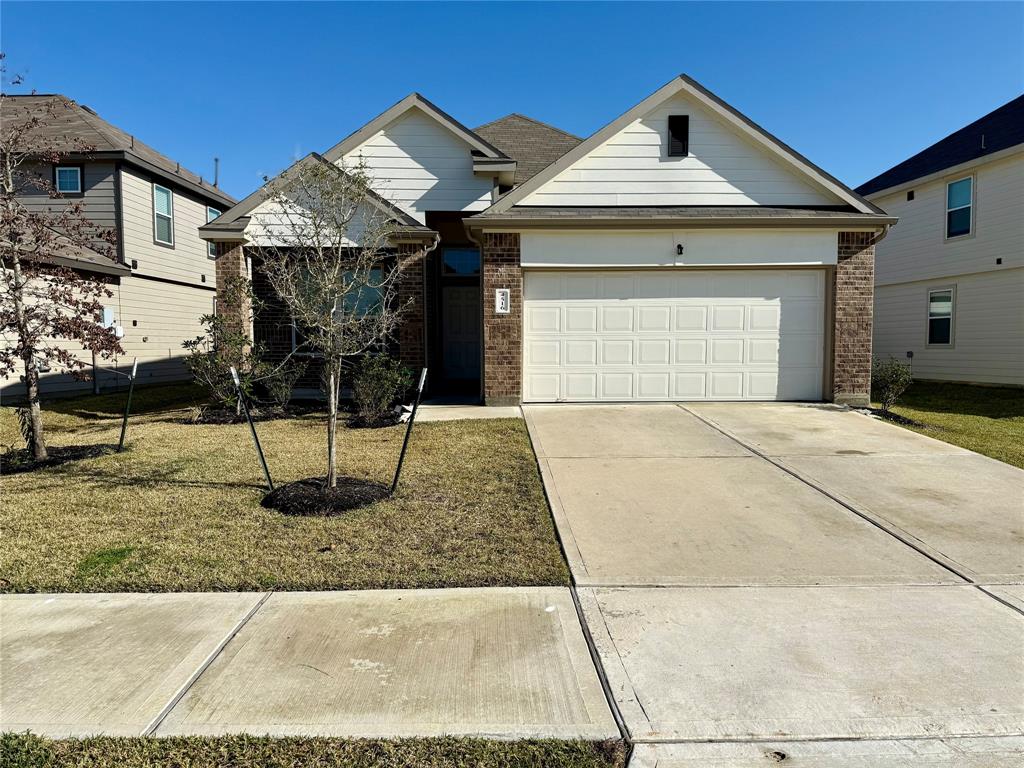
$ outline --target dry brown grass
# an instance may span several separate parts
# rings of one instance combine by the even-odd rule
[[[0,479],[0,588],[4,591],[125,591],[294,590],[567,584],[568,579],[524,425],[517,419],[418,424],[414,432],[401,487],[395,497],[336,518],[287,517],[261,507],[262,477],[246,425],[208,426],[181,423],[196,391],[179,387],[136,392],[139,413],[129,427],[129,451]],[[276,483],[323,474],[323,420],[315,416],[259,423],[258,427]],[[116,443],[123,395],[67,401],[50,406],[45,415],[52,445]],[[373,430],[341,429],[339,451],[341,472],[388,483],[400,448],[403,426]],[[12,409],[0,408],[0,443],[13,444],[19,439]]]

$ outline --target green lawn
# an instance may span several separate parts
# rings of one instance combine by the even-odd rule
[[[130,591],[299,590],[510,585],[565,585],[568,577],[523,421],[508,419],[419,424],[414,431],[401,486],[395,497],[333,518],[289,517],[261,507],[262,476],[246,425],[211,426],[182,423],[198,393],[190,387],[140,389],[128,435],[130,450],[29,473],[0,477],[0,591]],[[257,424],[275,480],[279,483],[324,474],[325,443],[323,417],[314,415]],[[58,401],[46,408],[49,445],[117,443],[123,394]],[[339,470],[355,476],[389,483],[405,427],[339,430]],[[0,444],[11,445],[20,441],[13,409],[0,407]]]
[[[125,738],[99,737],[87,739],[50,740],[23,734],[0,735],[0,768],[149,768],[153,766],[177,766],[181,768],[292,768],[296,766],[334,766],[350,768],[547,768],[554,766],[569,768],[623,768],[624,750],[621,742],[539,741],[505,741],[454,738],[385,740],[370,740],[319,738],[277,738],[242,736],[216,737]]]
[[[955,384],[914,382],[893,410],[897,414],[922,423],[924,428],[908,427],[924,434],[983,454],[1024,469],[1024,390]]]

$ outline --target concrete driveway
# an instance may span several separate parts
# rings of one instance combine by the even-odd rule
[[[746,766],[785,755],[789,765],[875,765],[883,753],[850,751],[848,739],[874,739],[887,756],[929,755],[930,765],[1004,765],[1008,754],[1024,757],[1024,471],[847,410],[812,404],[736,404],[528,407],[524,411],[588,624],[617,703],[637,749],[636,764]]]

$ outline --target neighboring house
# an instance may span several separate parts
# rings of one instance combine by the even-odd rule
[[[235,200],[210,183],[98,116],[93,110],[81,104],[56,108],[56,120],[47,113],[47,106],[65,97],[49,95],[10,96],[5,102],[5,120],[22,113],[44,116],[46,134],[70,153],[57,164],[43,163],[33,169],[51,180],[66,199],[82,199],[88,220],[116,232],[116,259],[88,253],[67,254],[59,260],[63,265],[105,278],[114,296],[108,300],[106,321],[124,330],[121,344],[126,354],[114,361],[100,361],[100,365],[128,372],[134,358],[138,358],[140,384],[187,378],[182,342],[201,334],[200,316],[214,311],[215,267],[213,248],[198,236],[198,228],[234,204]],[[55,370],[42,375],[43,394],[90,391],[93,383],[78,381]],[[20,200],[40,210],[65,204],[33,189]],[[0,397],[24,396],[18,373],[1,382]],[[102,387],[125,385],[125,377],[100,369],[98,379]]]
[[[585,140],[515,114],[471,131],[418,94],[412,94],[327,151],[303,162],[361,163],[377,181],[377,191],[394,205],[393,219],[404,227],[395,245],[427,252],[402,288],[415,307],[398,337],[399,354],[410,366],[428,365],[433,396],[468,394],[489,404],[578,401],[791,400],[867,402],[869,389],[874,244],[895,221],[693,81],[681,75]],[[257,293],[269,290],[260,273],[259,230],[253,225],[267,194],[259,189],[200,232],[218,247],[218,281],[252,272]],[[284,353],[292,336],[287,317],[279,311],[256,320],[255,340]]]
[[[857,191],[901,220],[878,248],[876,258],[874,352],[878,357],[892,357],[910,362],[915,379],[1024,386],[1024,100],[1021,96],[858,187]]]

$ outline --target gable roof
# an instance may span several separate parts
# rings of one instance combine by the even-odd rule
[[[200,236],[209,239],[221,239],[225,236],[241,235],[250,220],[249,214],[267,199],[267,191],[271,183],[286,184],[303,168],[311,164],[321,164],[340,174],[345,174],[344,170],[318,153],[312,152],[296,162],[276,177],[259,188],[213,221],[199,228]],[[421,235],[425,236],[434,234],[432,230],[422,225],[410,215],[371,189],[368,189],[367,201],[388,217],[396,225],[400,234]]]
[[[205,198],[229,205],[234,204],[234,198],[125,131],[100,118],[96,112],[59,94],[34,94],[30,95],[4,95],[5,107],[23,115],[42,118],[39,134],[51,142],[59,151],[90,157],[116,156],[155,174],[166,180],[174,182]],[[80,148],[83,143],[93,148],[84,154]],[[49,107],[54,104],[58,105],[54,115],[48,114]]]
[[[488,158],[510,160],[508,156],[418,93],[414,92],[397,103],[323,153],[323,157],[331,162],[335,162],[383,129],[401,115],[413,108],[419,109],[471,145],[475,151]]]
[[[581,138],[550,125],[517,113],[513,113],[474,129],[475,133],[518,162],[513,183],[519,186],[582,142]]]
[[[632,122],[641,118],[667,99],[680,92],[684,92],[757,144],[859,212],[884,215],[883,211],[727,104],[687,75],[681,74],[622,115],[605,126],[520,186],[503,196],[487,209],[473,218],[479,218],[506,212],[518,202],[598,147]]]
[[[917,179],[1024,143],[1024,94],[948,136],[856,188],[861,195],[869,195],[882,190],[892,188]]]

